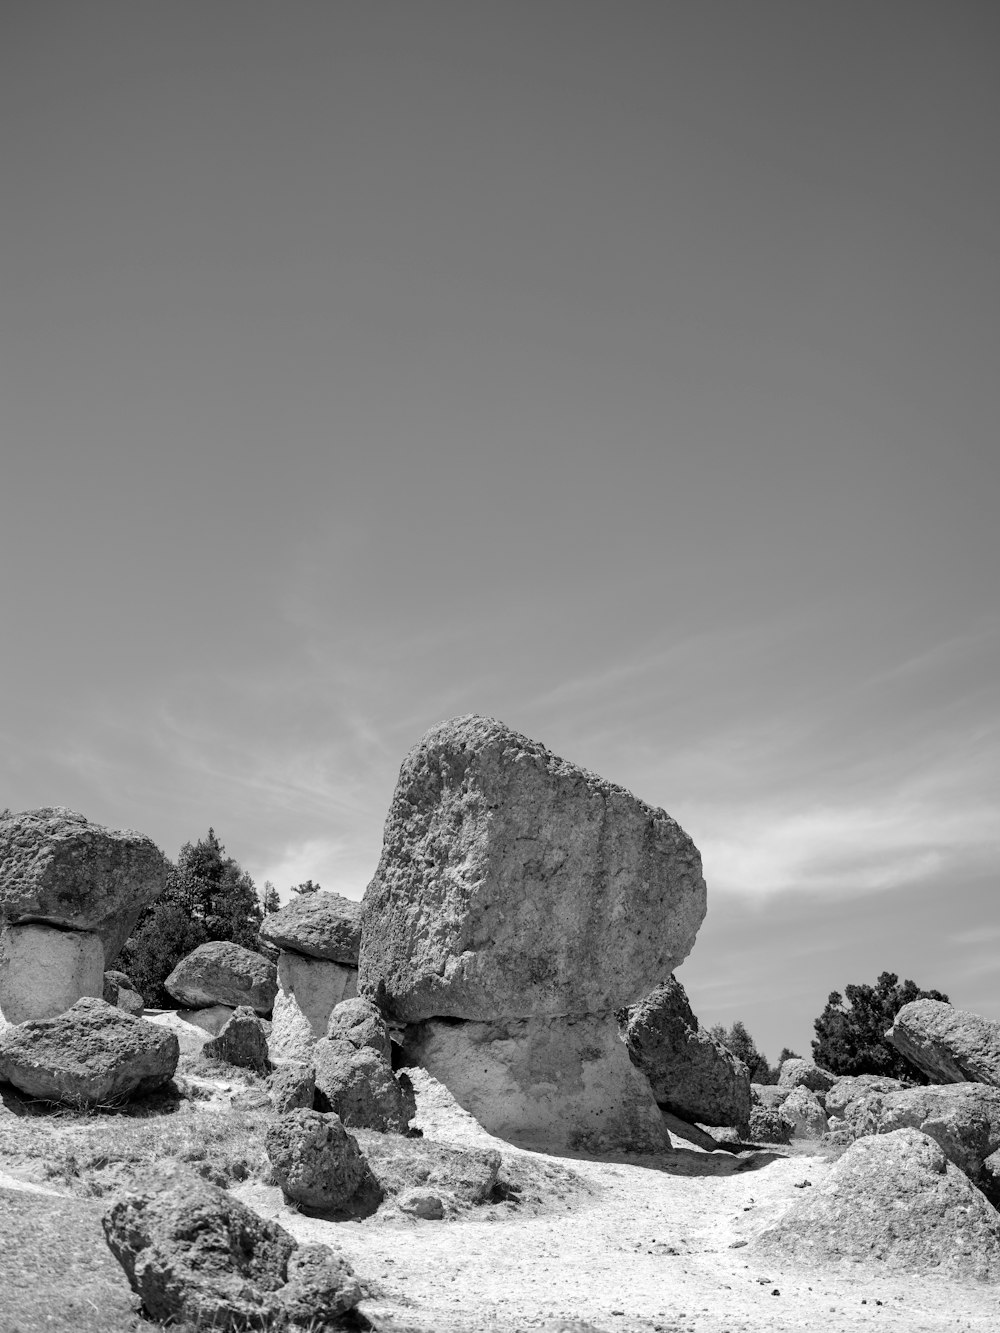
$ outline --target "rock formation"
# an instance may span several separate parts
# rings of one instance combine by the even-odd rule
[[[278,910],[265,916],[259,933],[262,940],[278,948],[321,960],[335,962],[357,970],[361,936],[361,904],[334,892],[319,891],[315,893],[299,895]]]
[[[682,984],[673,977],[655,989],[638,1004],[619,1012],[621,1034],[633,1064],[647,1076],[659,1106],[687,1121],[706,1125],[746,1127],[750,1111],[750,1079],[748,1067],[702,1027],[693,1013]]]
[[[202,944],[180,960],[164,982],[165,989],[185,1006],[196,1008],[222,1005],[234,1007],[248,1006],[263,1016],[271,1013],[277,991],[276,966],[262,955],[229,941],[220,940]]]
[[[778,1079],[778,1087],[787,1088],[804,1087],[817,1094],[825,1094],[837,1080],[837,1076],[812,1062],[798,1057],[794,1057],[781,1062]]]
[[[617,1037],[614,1013],[645,995],[687,957],[705,913],[705,888],[697,849],[676,822],[619,787],[556,757],[541,745],[493,720],[468,716],[435,727],[403,762],[387,821],[381,860],[363,901],[359,988],[390,1020],[420,1026],[405,1038],[415,1054],[489,1130],[559,1143],[603,1140],[609,1146],[663,1146],[666,1138],[654,1101]],[[548,1061],[558,1073],[547,1078]]]
[[[47,925],[27,924],[0,928],[0,1013],[7,1022],[17,1024],[27,1020],[53,1017],[65,1011],[83,996],[101,997],[104,989],[104,949],[97,933],[58,929]]]
[[[217,1036],[206,1041],[202,1049],[202,1055],[240,1067],[248,1068],[263,1072],[268,1070],[268,1043],[261,1022],[254,1010],[245,1005],[236,1009]]]
[[[132,830],[113,831],[87,820],[83,815],[61,807],[30,810],[0,818],[0,924],[36,923],[99,935],[104,951],[104,967],[111,965],[144,909],[162,893],[169,865],[152,840]]]
[[[315,1072],[316,1104],[322,1110],[335,1112],[348,1127],[366,1128],[397,1134],[405,1133],[415,1112],[415,1098],[409,1078],[405,1073],[395,1076],[388,1060],[367,1045],[356,1046],[346,1038],[323,1038],[315,1044],[312,1055]]]
[[[801,1083],[787,1090],[789,1094],[779,1106],[779,1115],[791,1125],[791,1136],[793,1140],[819,1139],[827,1130],[828,1126],[827,1116],[817,1094]]]
[[[347,1131],[338,1115],[301,1108],[283,1115],[269,1127],[266,1137],[266,1149],[277,1182],[286,1200],[308,1210],[329,1211],[346,1209],[368,1175],[367,1163],[354,1136]]]
[[[144,1009],[144,1001],[130,977],[121,971],[111,970],[104,973],[102,997],[109,1003],[134,1016],[141,1016]]]
[[[922,999],[905,1004],[899,1011],[886,1037],[900,1053],[935,1083],[976,1082],[1000,1087],[1000,1024],[973,1012],[961,1010],[941,1001]]]

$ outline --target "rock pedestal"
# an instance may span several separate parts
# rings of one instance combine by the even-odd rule
[[[50,926],[31,924],[0,929],[0,1014],[10,1023],[17,1024],[30,1019],[51,1018],[64,1012],[83,996],[102,997],[104,988],[104,950],[100,937],[94,933],[55,929]]]
[[[333,961],[310,957],[283,949],[279,954],[277,968],[277,992],[274,1001],[269,1049],[273,1059],[308,1059],[310,1050],[317,1040],[325,1036],[330,1016],[338,1003],[357,995],[357,968]]]

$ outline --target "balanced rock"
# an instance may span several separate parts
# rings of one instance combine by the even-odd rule
[[[268,1042],[259,1018],[252,1008],[243,1006],[236,1009],[217,1036],[206,1041],[202,1049],[203,1056],[223,1061],[232,1065],[262,1071],[268,1070]]]
[[[935,1083],[978,1082],[1000,1087],[1000,1024],[971,1011],[963,1011],[941,1001],[922,999],[905,1004],[899,1011],[886,1037],[899,1052]]]
[[[58,929],[46,925],[28,924],[3,927],[0,931],[0,1013],[8,1022],[17,1024],[29,1019],[49,1018],[64,1012],[83,996],[100,997],[103,993],[104,949],[97,933]]]
[[[334,892],[320,891],[300,895],[276,911],[265,916],[259,934],[263,941],[284,950],[357,968],[361,937],[361,904]]]
[[[783,1088],[803,1087],[815,1093],[825,1094],[837,1080],[837,1076],[808,1060],[796,1056],[781,1062],[777,1085]]]
[[[370,1047],[387,1063],[391,1059],[391,1044],[388,1026],[374,1004],[364,998],[356,997],[339,1002],[331,1013],[325,1036],[334,1039],[346,1039],[356,1048]]]
[[[30,1020],[0,1032],[0,1077],[32,1097],[76,1106],[101,1104],[143,1094],[164,1085],[173,1075],[180,1055],[177,1037],[167,1029],[128,1015],[99,998],[82,997],[68,1011],[51,1019]]]
[[[301,1108],[285,1114],[270,1126],[266,1134],[265,1145],[275,1178],[286,1200],[314,1210],[329,1211],[346,1208],[366,1177],[367,1164],[355,1138],[347,1131],[338,1115]]]
[[[766,1229],[754,1243],[758,1253],[776,1260],[789,1259],[814,1267],[818,1263],[848,1260],[884,1264],[890,1273],[938,1271],[956,1279],[1000,1280],[1000,1215],[949,1160],[935,1141],[913,1129],[902,1129],[885,1135],[862,1137],[846,1151],[821,1184],[805,1192],[774,1225]]]
[[[0,817],[0,921],[13,926],[27,921],[98,934],[104,949],[104,968],[114,960],[144,909],[163,892],[169,863],[151,840],[134,830],[112,831],[62,807],[50,807]]]
[[[191,1174],[178,1179],[163,1178],[117,1198],[104,1218],[104,1229],[110,1249],[124,1269],[147,1314],[159,1321],[180,1322],[221,1331],[292,1327],[301,1329],[325,1327],[360,1301],[362,1291],[347,1260],[340,1254],[322,1245],[301,1246],[276,1222],[264,1219],[225,1190]]]
[[[621,788],[550,753],[545,747],[491,719],[469,715],[432,728],[404,760],[387,819],[381,860],[363,900],[359,988],[388,1018],[406,1022],[449,1016],[481,1021],[604,1012],[635,1002],[688,955],[706,911],[706,892],[697,848],[674,820]]]
[[[312,1055],[315,1071],[316,1102],[321,1109],[335,1112],[347,1126],[400,1134],[405,1133],[415,1112],[415,1099],[410,1079],[404,1074],[394,1075],[388,1061],[368,1046],[357,1048],[349,1040],[323,1038],[314,1045]]]
[[[144,1009],[144,999],[129,976],[120,970],[104,971],[102,997],[107,1002],[134,1016],[141,1016]]]
[[[619,1012],[620,1031],[632,1063],[648,1077],[657,1104],[684,1120],[715,1126],[746,1126],[750,1111],[750,1077],[748,1067],[702,1027],[693,1013],[682,984],[673,977],[655,989],[638,1004]]]
[[[279,953],[277,967],[277,993],[274,999],[270,1045],[272,1058],[308,1059],[313,1044],[326,1033],[331,1014],[338,1003],[357,994],[357,969],[338,962],[319,959],[284,950]]]
[[[277,978],[275,965],[262,955],[229,941],[212,941],[201,945],[179,961],[164,982],[166,990],[185,1006],[194,1008],[220,1004],[234,1007],[248,1006],[265,1016],[271,1012],[277,991]]]

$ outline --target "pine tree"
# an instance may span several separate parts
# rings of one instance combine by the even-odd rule
[[[866,984],[848,984],[845,989],[846,1000],[839,992],[831,992],[826,1007],[813,1024],[818,1037],[811,1042],[815,1062],[837,1075],[877,1074],[925,1084],[928,1079],[884,1038],[902,1006],[921,997],[948,1003],[948,997],[937,990],[921,990],[909,978],[900,984],[897,974],[885,971],[880,975],[874,987]]]

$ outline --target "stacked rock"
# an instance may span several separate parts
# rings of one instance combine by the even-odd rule
[[[83,996],[102,997],[105,969],[113,962],[144,909],[162,893],[169,864],[150,839],[132,830],[112,831],[87,820],[84,816],[59,806],[32,810],[0,818],[0,1014],[10,1023],[52,1017],[65,1011]]]
[[[656,1101],[618,1036],[615,1012],[646,995],[687,956],[706,912],[706,893],[697,848],[675,821],[622,788],[563,760],[495,720],[470,715],[433,728],[404,760],[386,823],[381,862],[363,900],[359,990],[404,1030],[404,1048],[492,1132],[537,1144],[657,1150],[669,1142]]]
[[[246,1007],[263,1017],[270,1015],[277,991],[276,966],[262,955],[229,941],[211,941],[199,946],[179,961],[164,982],[164,988],[185,1007],[179,1011],[179,1017],[217,1037],[239,1007]]]
[[[361,930],[361,905],[335,892],[322,891],[301,895],[276,912],[267,914],[259,934],[262,941],[279,949],[277,968],[277,993],[274,1003],[270,1048],[272,1059],[307,1059],[315,1041],[325,1037],[332,1012],[339,1002],[357,995],[358,961]]]

